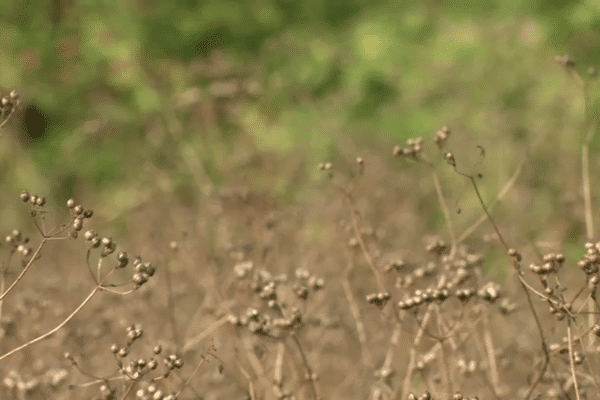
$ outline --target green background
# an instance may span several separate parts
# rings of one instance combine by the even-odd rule
[[[0,172],[6,195],[24,189],[45,194],[60,203],[72,196],[91,200],[102,216],[112,220],[150,199],[147,190],[173,195],[173,202],[189,205],[224,184],[244,184],[269,190],[282,202],[295,202],[312,193],[305,188],[322,178],[314,166],[321,161],[345,162],[366,151],[387,160],[393,146],[413,136],[429,137],[444,124],[452,127],[472,160],[476,141],[487,149],[487,164],[494,172],[488,180],[490,197],[504,184],[527,149],[537,168],[552,167],[558,157],[572,157],[574,166],[557,173],[557,187],[575,171],[586,112],[578,82],[553,61],[556,54],[571,54],[581,75],[591,66],[600,64],[600,7],[596,1],[337,1],[333,0],[183,1],[16,1],[0,4],[0,86],[20,91],[23,106],[10,123],[2,145],[3,164]],[[590,83],[587,120],[594,121],[596,89]],[[550,195],[541,194],[538,203],[552,205],[555,197],[549,184]],[[275,160],[276,168],[266,169],[264,158]]]

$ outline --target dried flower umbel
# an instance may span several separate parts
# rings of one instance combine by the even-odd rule
[[[16,90],[12,90],[8,95],[4,95],[0,93],[0,130],[7,123],[13,114],[15,110],[19,107],[20,103],[20,98],[19,94]]]
[[[32,245],[32,241],[20,230],[16,229],[4,237],[11,254],[11,260],[13,254],[20,254],[21,268],[18,275],[8,285],[5,280],[9,265],[2,265],[1,284],[0,301],[6,299],[22,281],[25,276],[42,257],[42,249],[50,243],[55,243],[59,240],[72,239],[77,239],[78,233],[83,229],[84,221],[93,216],[93,211],[85,208],[71,199],[66,203],[69,210],[67,222],[53,227],[47,226],[47,203],[45,197],[23,190],[19,196],[22,202],[29,205],[32,219],[41,237],[40,242],[36,245]],[[43,333],[3,354],[0,354],[1,361],[20,351],[53,335],[62,328],[100,291],[105,291],[120,295],[127,295],[147,282],[155,274],[155,268],[150,262],[144,262],[138,257],[134,263],[132,281],[129,285],[129,289],[122,290],[123,284],[118,284],[111,281],[116,270],[124,268],[129,265],[129,257],[126,252],[122,251],[114,255],[117,245],[111,237],[102,237],[92,230],[88,230],[84,235],[88,248],[86,259],[87,265],[95,281],[94,287],[85,299],[57,325]],[[93,254],[98,254],[97,266],[93,269],[91,263]],[[103,263],[113,263],[111,268],[103,268]],[[119,349],[118,355],[125,356],[123,349]],[[99,254],[94,251],[100,250]]]
[[[111,345],[110,351],[113,355],[120,375],[118,378],[102,379],[98,380],[92,375],[82,370],[73,356],[69,353],[65,356],[81,373],[93,379],[88,385],[97,384],[102,395],[116,397],[119,392],[117,388],[122,385],[115,385],[116,382],[123,381],[130,387],[129,391],[135,386],[137,390],[137,398],[150,400],[163,399],[176,400],[180,392],[172,391],[168,394],[166,382],[173,371],[181,369],[184,365],[183,358],[173,353],[157,358],[162,352],[161,344],[155,345],[150,354],[144,355],[135,351],[134,347],[142,338],[145,330],[138,324],[126,327],[126,343],[123,347],[116,343]],[[125,391],[119,398],[124,398]]]

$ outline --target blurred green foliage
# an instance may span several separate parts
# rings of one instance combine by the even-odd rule
[[[600,8],[596,1],[482,1],[302,0],[217,1],[17,0],[0,4],[0,86],[19,89],[24,98],[24,110],[12,124],[26,150],[23,154],[41,179],[49,181],[58,198],[66,198],[82,187],[100,192],[136,181],[139,185],[155,183],[156,171],[173,172],[175,185],[222,184],[233,160],[247,160],[244,148],[284,155],[299,149],[309,158],[303,168],[314,168],[316,162],[336,157],[340,143],[388,149],[409,137],[430,135],[445,123],[495,144],[534,140],[548,130],[558,130],[561,145],[576,148],[580,134],[582,116],[580,94],[553,60],[555,53],[570,53],[583,73],[591,65],[600,65]],[[292,199],[297,188],[294,181],[282,185],[279,194]],[[205,174],[193,181],[194,168],[202,169]],[[519,154],[504,154],[510,164]],[[15,189],[29,185],[17,179]],[[590,93],[592,108],[597,94]]]

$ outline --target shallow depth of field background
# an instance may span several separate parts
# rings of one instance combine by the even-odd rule
[[[121,336],[126,324],[141,323],[149,330],[149,340],[166,340],[180,345],[201,331],[226,309],[232,268],[238,260],[249,260],[277,274],[301,267],[325,278],[333,293],[342,293],[338,278],[353,257],[347,243],[352,236],[339,225],[349,214],[341,195],[317,167],[319,162],[332,161],[339,184],[347,185],[357,170],[355,158],[365,159],[365,176],[353,180],[361,223],[379,239],[372,249],[377,262],[419,254],[425,236],[448,235],[428,168],[392,157],[393,146],[422,135],[433,158],[439,154],[430,139],[445,124],[453,130],[448,146],[463,171],[484,176],[479,180],[484,200],[491,202],[522,163],[522,171],[513,187],[493,212],[503,233],[524,252],[563,250],[568,257],[579,257],[585,237],[579,158],[587,105],[589,124],[598,120],[598,92],[587,68],[600,65],[600,6],[594,1],[423,1],[361,0],[153,1],[15,0],[0,3],[0,88],[19,90],[22,106],[3,131],[0,141],[1,232],[19,227],[36,239],[35,229],[18,197],[22,189],[48,197],[49,224],[66,215],[65,201],[71,196],[96,212],[91,227],[114,238],[120,246],[157,263],[159,269],[169,269],[174,303],[169,309],[163,273],[148,289],[122,300],[100,295],[63,334],[10,359],[0,372],[16,369],[35,375],[37,370],[64,367],[63,351],[86,355],[85,367],[97,373],[106,367],[110,344]],[[58,242],[20,289],[24,304],[39,296],[49,299],[48,327],[89,292],[83,242]],[[337,343],[342,332],[312,339],[324,345],[315,368],[325,375],[320,384],[330,396],[366,398],[372,376],[339,368],[357,361],[343,350],[354,342]],[[458,234],[470,227],[482,213],[469,184],[442,162],[436,162]],[[324,313],[340,317],[340,331],[353,329],[342,294],[319,305]],[[488,238],[492,231],[485,222],[464,241],[475,250],[500,254]],[[589,101],[584,103],[580,82],[553,60],[557,54],[571,54],[588,87]],[[509,273],[501,258],[490,257],[484,269],[502,283]],[[592,192],[597,194],[600,165],[597,139],[591,145]],[[376,288],[365,266],[354,288],[358,299]],[[200,346],[214,345],[227,368],[235,369],[234,356],[214,338]],[[23,316],[41,322],[11,339],[17,344],[43,330],[43,318]],[[351,382],[362,379],[367,383],[358,395]],[[223,378],[231,388],[236,372]],[[384,344],[373,352],[380,358],[386,349]],[[170,250],[174,240],[180,251]],[[174,309],[174,321],[166,322]]]

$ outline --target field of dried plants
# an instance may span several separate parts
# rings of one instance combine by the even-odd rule
[[[579,150],[538,154],[528,147],[509,173],[497,175],[504,152],[492,143],[481,143],[462,129],[443,126],[429,137],[416,137],[383,153],[348,142],[340,143],[343,162],[314,165],[321,176],[300,202],[281,202],[266,186],[224,184],[185,207],[159,191],[127,213],[128,234],[121,241],[112,238],[110,222],[95,222],[94,205],[70,199],[62,205],[41,193],[15,192],[9,209],[22,213],[28,222],[4,233],[0,251],[0,371],[1,399],[366,399],[590,399],[600,397],[598,380],[600,323],[597,295],[600,260],[596,190],[598,155],[589,153],[595,129],[593,116],[586,110]],[[263,182],[276,181],[277,171],[294,161],[256,151],[251,160],[265,174]],[[585,98],[590,78],[580,75],[565,55],[556,59]],[[542,186],[556,193],[556,207],[545,214],[535,207]],[[20,105],[17,91],[2,96],[3,126]],[[229,174],[242,173],[244,166],[237,166]]]

